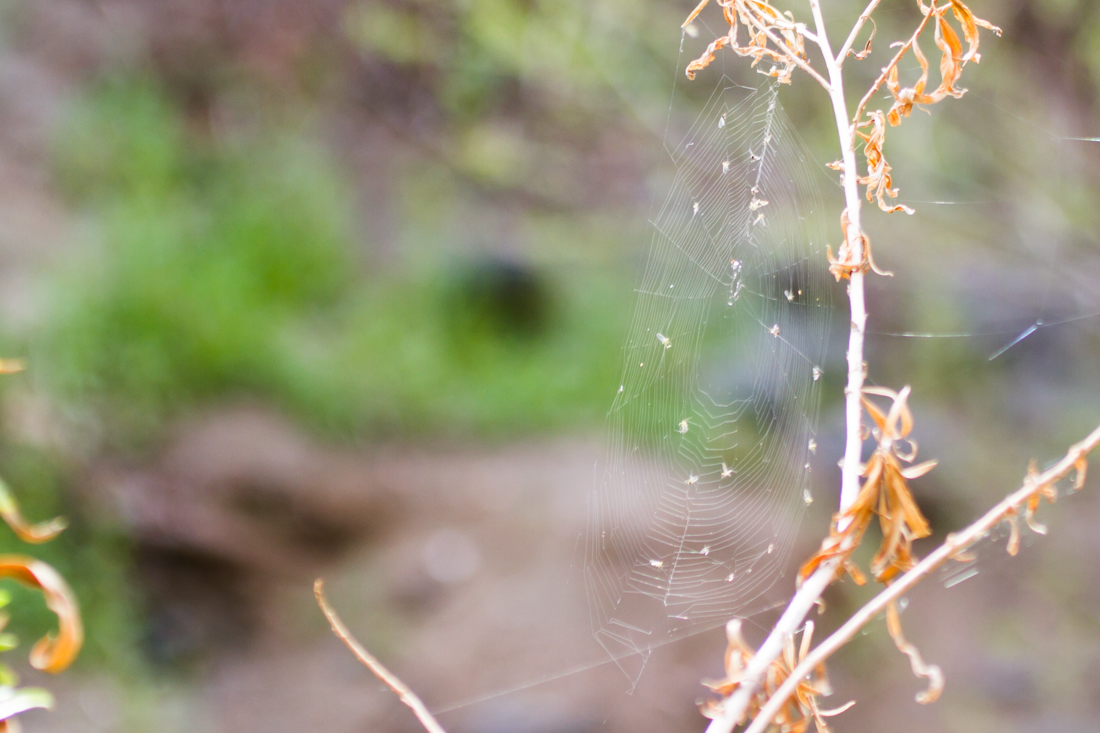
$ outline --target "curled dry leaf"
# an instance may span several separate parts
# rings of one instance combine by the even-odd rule
[[[57,635],[48,635],[40,639],[31,650],[29,663],[37,669],[53,673],[61,672],[69,666],[78,654],[83,642],[83,630],[78,606],[74,595],[63,578],[52,566],[30,557],[18,555],[0,555],[0,578],[12,578],[43,593],[47,607],[58,617],[59,629]]]
[[[818,733],[829,733],[824,719],[840,714],[853,705],[854,701],[835,709],[822,710],[817,698],[833,694],[823,664],[817,666],[812,674],[799,681],[796,689],[772,721],[779,733],[805,733],[812,721]],[[726,679],[716,681],[705,681],[705,685],[722,696],[724,701],[708,701],[701,710],[705,717],[714,718],[720,715],[723,703],[741,684],[746,669],[755,652],[744,640],[741,634],[741,619],[733,619],[726,625],[728,644],[725,656]],[[764,680],[755,693],[745,713],[745,717],[755,718],[763,706],[786,680],[810,650],[814,628],[813,621],[807,621],[802,635],[801,644],[797,652],[793,636],[787,636],[783,653],[769,665]]]
[[[34,544],[38,544],[51,540],[67,527],[67,520],[61,517],[37,524],[29,524],[22,515],[13,493],[4,481],[0,478],[0,516],[18,536],[22,541]]]
[[[851,245],[851,228],[847,208],[841,214],[842,243],[835,258],[830,246],[826,245],[826,258],[830,265],[829,270],[834,276],[838,282],[843,278],[849,278],[853,272],[864,272],[870,269],[880,275],[887,276],[893,276],[892,272],[882,270],[875,263],[872,255],[869,237],[863,232],[859,233],[861,245],[858,251]],[[833,167],[840,164],[832,164],[828,167]]]
[[[863,50],[859,52],[856,52],[850,49],[848,53],[858,60],[864,60],[872,51],[872,42],[877,31],[877,26],[874,21],[874,20],[868,17],[867,19],[871,24],[871,31],[865,45]]]
[[[892,602],[888,605],[886,614],[888,631],[897,648],[909,658],[913,674],[917,676],[928,680],[928,687],[916,695],[916,701],[921,704],[929,704],[934,702],[938,699],[944,688],[944,677],[942,671],[937,665],[925,663],[917,648],[906,640],[903,636],[899,613],[896,604]]]
[[[914,420],[906,402],[911,388],[905,387],[899,392],[883,388],[864,388],[864,394],[890,398],[891,406],[886,413],[864,396],[863,403],[875,425],[871,434],[878,444],[868,463],[862,467],[863,484],[857,498],[846,510],[835,515],[828,536],[817,553],[804,564],[799,574],[800,582],[813,573],[823,562],[836,557],[843,558],[838,573],[847,572],[859,585],[866,581],[863,574],[850,558],[874,516],[878,516],[883,537],[882,542],[871,563],[871,572],[877,581],[885,583],[917,564],[911,550],[912,541],[930,535],[930,528],[910,492],[908,481],[925,475],[938,463],[934,460],[912,465],[917,453],[917,443],[908,439]]]
[[[927,5],[920,3],[922,13],[933,20],[935,45],[941,50],[940,72],[941,80],[939,86],[931,92],[926,92],[929,65],[919,46],[919,30],[911,42],[911,48],[923,72],[912,87],[902,87],[898,79],[898,65],[894,62],[889,71],[887,86],[895,100],[887,116],[891,125],[899,125],[902,117],[909,116],[915,104],[933,105],[949,96],[959,98],[967,91],[956,86],[967,61],[979,62],[979,27],[989,29],[1000,37],[1001,29],[975,16],[967,6],[957,0],[951,0],[939,7],[934,1]],[[958,34],[946,19],[949,10],[953,13],[960,26],[967,45],[965,53]]]
[[[883,149],[885,141],[885,114],[879,109],[870,114],[869,118],[858,126],[857,133],[864,142],[864,154],[867,164],[867,174],[857,180],[859,184],[867,187],[866,196],[868,201],[877,201],[879,208],[886,213],[903,212],[910,215],[914,213],[913,208],[900,204],[891,205],[886,202],[885,197],[897,198],[898,190],[892,187],[891,168],[884,155]],[[871,126],[871,131],[865,134],[858,129]]]
[[[782,13],[764,0],[715,0],[722,8],[724,18],[729,25],[729,33],[713,41],[699,58],[688,64],[685,73],[689,79],[694,79],[697,72],[707,67],[714,60],[716,51],[728,46],[740,56],[753,58],[751,67],[755,68],[760,62],[766,60],[772,62],[772,68],[760,72],[774,78],[780,83],[790,83],[792,74],[798,63],[795,58],[804,63],[807,59],[802,25],[795,22],[790,12]],[[683,23],[684,27],[695,19],[710,0],[702,0]],[[748,42],[742,47],[738,42],[738,25],[744,25],[748,35]]]

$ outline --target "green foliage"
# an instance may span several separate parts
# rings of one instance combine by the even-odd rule
[[[129,436],[150,435],[165,418],[201,402],[244,396],[275,403],[316,426],[342,433],[409,431],[464,434],[571,424],[603,414],[618,370],[617,356],[603,348],[620,333],[624,310],[609,307],[627,286],[627,279],[542,268],[531,270],[543,321],[538,333],[519,339],[493,329],[461,328],[463,310],[485,309],[477,294],[455,299],[481,264],[434,261],[425,267],[364,274],[353,252],[347,188],[328,157],[294,139],[273,135],[246,145],[225,144],[188,133],[180,112],[148,85],[118,83],[102,87],[76,110],[59,138],[57,161],[58,178],[94,223],[96,245],[57,280],[58,306],[44,332],[31,335],[36,371],[71,401],[92,406]]]

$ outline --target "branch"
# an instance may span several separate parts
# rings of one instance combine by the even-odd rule
[[[928,10],[924,18],[910,39],[904,43],[891,61],[882,71],[880,75],[859,103],[851,123],[851,136],[854,140],[856,133],[856,127],[868,102],[886,80],[890,72],[899,62],[917,40],[934,14],[935,8],[935,0],[931,0]]]
[[[417,695],[404,683],[384,666],[358,642],[344,624],[329,603],[324,593],[324,580],[316,579],[314,586],[314,592],[318,604],[329,623],[334,634],[354,653],[358,660],[395,693],[404,704],[411,708],[425,729],[430,733],[446,733]]]
[[[720,714],[713,718],[706,729],[706,733],[730,733],[739,724],[771,664],[782,652],[787,640],[800,628],[810,611],[817,603],[822,593],[835,577],[840,560],[836,559],[824,563],[815,573],[805,580],[768,636],[749,661],[740,679],[740,683],[736,691],[722,702]]]
[[[795,633],[835,576],[841,560],[835,559],[825,563],[803,582],[774,628],[749,662],[736,691],[722,703],[721,713],[708,726],[707,733],[729,733],[740,722],[760,685],[769,666],[781,653],[788,638]],[[863,343],[867,317],[864,296],[864,272],[857,270],[851,273],[848,291],[851,316],[850,336],[847,354],[848,376],[846,391],[846,445],[842,473],[840,506],[841,512],[854,502],[858,494],[862,437],[861,433],[862,407],[860,400],[864,378]],[[822,84],[830,94],[845,172],[843,183],[848,216],[847,237],[857,262],[862,260],[863,239],[860,224],[861,203],[853,139],[850,132],[841,71],[831,50],[821,11],[819,0],[811,0],[816,29],[817,42],[822,51],[829,76],[829,84]]]
[[[836,66],[842,66],[853,46],[859,33],[866,22],[879,4],[880,0],[870,0],[869,4],[860,16],[850,33],[847,39],[837,54],[835,60]]]
[[[950,534],[941,546],[872,599],[835,632],[808,654],[766,703],[745,733],[762,733],[795,690],[798,683],[846,643],[864,626],[931,572],[975,543],[1000,522],[1016,516],[1022,506],[1030,500],[1036,500],[1042,490],[1066,476],[1075,467],[1081,472],[1085,456],[1100,444],[1100,426],[1083,440],[1070,448],[1065,457],[1045,472],[1027,477],[1021,488],[1001,501],[975,522],[960,532]]]
[[[737,0],[737,5],[750,20],[757,29],[765,34],[770,41],[793,63],[814,78],[827,92],[831,93],[830,83],[806,61],[793,52],[789,48],[781,39],[777,37],[771,29],[745,6],[745,0]],[[810,36],[815,43],[821,44],[821,38]]]

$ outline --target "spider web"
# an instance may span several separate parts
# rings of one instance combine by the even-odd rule
[[[776,86],[751,90],[723,78],[684,140],[671,151],[677,174],[653,222],[652,242],[623,356],[621,385],[608,414],[609,435],[605,468],[590,497],[585,577],[595,638],[635,683],[653,647],[721,624],[759,598],[780,576],[807,500],[810,453],[814,451],[821,375],[831,311],[821,200],[809,155],[778,102]]]

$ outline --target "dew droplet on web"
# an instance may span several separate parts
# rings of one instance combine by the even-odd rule
[[[814,366],[812,370],[812,377],[814,382],[820,381],[819,380],[823,374],[821,367]]]
[[[813,497],[809,488],[805,488],[803,491],[803,499],[806,506],[810,506],[813,502]]]
[[[816,454],[817,443],[814,439],[810,439],[808,443],[808,449],[811,454]]]

